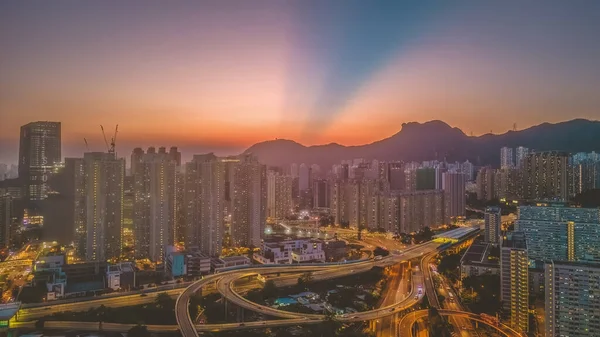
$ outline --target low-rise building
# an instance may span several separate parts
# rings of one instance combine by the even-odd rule
[[[246,265],[250,265],[251,263],[250,259],[245,256],[231,256],[229,257],[213,258],[211,262],[213,271],[217,272],[222,269],[232,267]]]
[[[263,241],[260,253],[254,253],[254,259],[260,263],[265,264],[287,264],[314,261],[325,261],[325,254],[322,241],[309,239],[293,239],[289,240],[281,239],[275,239],[267,241]]]
[[[185,251],[173,251],[168,253],[166,260],[166,273],[173,277],[190,276],[196,276],[210,273],[211,267],[211,258],[207,255],[202,253],[196,249]]]
[[[462,257],[460,262],[461,268],[461,279],[468,277],[489,274],[498,275],[500,272],[499,260],[489,260],[491,245],[487,243],[473,243]]]

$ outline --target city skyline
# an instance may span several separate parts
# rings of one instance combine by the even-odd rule
[[[0,7],[0,50],[2,78],[0,82],[0,150],[2,162],[16,162],[17,127],[35,119],[63,121],[65,155],[84,152],[83,137],[87,138],[93,151],[104,149],[99,124],[110,127],[119,123],[121,154],[136,146],[171,144],[201,153],[237,154],[256,142],[278,138],[292,139],[307,145],[335,143],[354,145],[376,141],[396,133],[404,122],[440,119],[471,134],[501,133],[513,128],[513,122],[521,129],[544,122],[556,122],[577,118],[599,119],[598,100],[592,89],[599,86],[596,65],[600,47],[593,34],[600,28],[595,16],[597,4],[590,2],[577,7],[556,3],[517,6],[470,3],[409,5],[385,2],[375,6],[358,2],[309,2],[237,4],[198,3],[173,5],[108,2],[91,4],[43,4],[35,6],[20,2],[3,2]]]

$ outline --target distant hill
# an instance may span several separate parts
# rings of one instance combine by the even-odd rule
[[[357,158],[387,160],[422,161],[435,159],[453,161],[463,161],[467,159],[477,165],[499,165],[500,148],[504,146],[512,147],[523,146],[540,151],[553,150],[572,152],[588,152],[600,150],[600,122],[580,119],[553,124],[546,123],[523,130],[513,131],[498,135],[488,134],[476,137],[467,136],[461,129],[451,127],[442,121],[433,121],[422,123],[412,122],[403,124],[399,132],[388,138],[369,144],[358,146],[344,146],[337,144],[306,146],[290,140],[280,139],[258,143],[247,149],[245,153],[250,152],[257,156],[261,162],[273,166],[281,166],[297,163],[318,164],[327,167],[343,160]]]

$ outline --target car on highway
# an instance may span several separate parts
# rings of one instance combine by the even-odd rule
[[[353,319],[358,319],[359,317],[358,316],[354,316]]]
[[[240,323],[239,326],[241,327],[245,326],[245,323]]]
[[[392,308],[388,311],[392,312],[396,309],[394,308]]]
[[[145,293],[141,293],[140,296],[142,297],[146,297],[149,296]]]

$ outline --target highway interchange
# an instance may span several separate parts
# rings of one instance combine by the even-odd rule
[[[147,325],[150,331],[158,332],[179,331],[185,337],[199,336],[197,332],[235,330],[313,324],[318,324],[329,318],[318,314],[307,315],[280,310],[248,301],[239,292],[257,287],[257,283],[238,286],[235,281],[259,274],[268,277],[278,274],[273,278],[278,286],[295,284],[299,273],[310,272],[314,280],[330,279],[367,271],[376,266],[383,267],[390,266],[393,277],[380,307],[373,310],[334,317],[338,321],[343,322],[374,321],[377,336],[389,337],[396,336],[412,336],[412,326],[421,319],[427,316],[427,310],[418,311],[404,316],[398,325],[398,313],[412,307],[422,299],[421,288],[427,294],[430,306],[440,308],[440,314],[449,315],[461,336],[471,336],[471,331],[459,330],[462,326],[472,327],[468,320],[481,321],[478,315],[462,311],[458,305],[451,306],[445,311],[437,301],[437,294],[429,266],[431,258],[437,254],[439,243],[429,242],[404,249],[393,250],[389,256],[375,259],[365,259],[351,263],[279,265],[249,267],[213,274],[191,284],[187,288],[170,289],[161,291],[177,298],[175,310],[177,325]],[[221,293],[228,302],[245,309],[281,319],[264,321],[218,324],[195,324],[189,314],[189,302],[191,297],[201,289],[203,295],[217,291]],[[131,295],[23,309],[19,313],[17,322],[11,322],[11,327],[32,327],[36,319],[63,311],[82,311],[102,305],[114,307],[134,305],[151,302],[160,292],[153,292],[145,296]],[[53,322],[47,321],[44,328],[116,331],[126,331],[133,325],[92,322]],[[388,249],[396,247],[393,240],[372,237],[362,239],[368,244],[382,246],[389,245]],[[515,331],[502,325],[498,328],[503,336],[520,336]],[[420,258],[420,263],[411,270],[403,262]],[[294,273],[294,275],[279,276],[283,273]],[[410,278],[401,276],[410,273]]]

